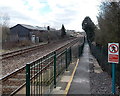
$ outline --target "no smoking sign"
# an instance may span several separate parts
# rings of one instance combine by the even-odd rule
[[[108,62],[113,63],[119,63],[119,44],[117,43],[108,43]]]

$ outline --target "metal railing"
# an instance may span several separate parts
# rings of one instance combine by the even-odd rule
[[[28,64],[26,64],[26,96],[35,95],[39,94],[40,95],[45,94],[49,94],[54,87],[55,89],[58,80],[57,80],[60,75],[66,70],[68,70],[68,67],[70,63],[71,63],[73,58],[72,53],[73,53],[72,46],[75,46],[73,45],[58,53],[55,51],[35,61]],[[83,48],[84,44],[84,41],[82,44],[78,43],[77,44],[76,46],[77,50],[75,49],[77,52],[77,57],[81,57],[80,56],[82,53]]]

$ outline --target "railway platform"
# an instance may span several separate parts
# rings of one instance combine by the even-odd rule
[[[53,90],[51,93],[52,94],[64,94],[69,96],[70,95],[81,95],[81,94],[86,96],[87,94],[96,95],[96,96],[99,95],[103,94],[108,95],[112,95],[112,82],[111,77],[106,73],[108,72],[104,72],[99,65],[97,61],[92,55],[90,52],[89,45],[86,43],[84,47],[82,56],[74,62],[71,64],[70,65],[68,69],[70,71],[66,71],[63,75],[61,80]],[[118,91],[117,86],[116,87],[116,94],[120,94]]]

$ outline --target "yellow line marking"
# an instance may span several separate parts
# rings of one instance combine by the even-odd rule
[[[75,67],[71,76],[70,81],[69,81],[65,90],[65,96],[66,96],[68,92],[73,79],[73,77],[74,75],[79,62],[79,59],[78,59]]]

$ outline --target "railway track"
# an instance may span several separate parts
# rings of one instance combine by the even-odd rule
[[[2,54],[3,55],[0,55],[2,58],[3,59],[5,59],[15,56],[22,54],[27,53],[30,51],[36,50],[40,47],[47,45],[49,43],[46,43],[42,44],[34,46],[27,48],[25,48],[14,51]]]
[[[0,56],[2,60],[10,58],[16,56],[24,54],[29,52],[32,51],[36,50],[48,44],[49,43],[42,43],[44,44],[37,45],[27,48],[20,49],[15,51],[9,52],[2,54],[0,54]],[[51,42],[54,43],[59,41],[53,41],[55,42]],[[73,39],[71,38],[67,40]]]
[[[10,94],[11,96],[15,94],[21,89],[25,86],[26,82],[25,83],[26,79],[26,72],[25,67],[27,66],[24,66],[7,75],[0,79],[1,83],[0,81],[1,84],[0,85],[2,85],[2,94]],[[56,51],[58,53],[66,48],[68,48],[68,47],[73,45],[74,44],[79,41],[79,38],[75,39],[72,41],[63,46],[58,48],[58,49],[52,51]],[[9,55],[7,56],[6,54],[6,58],[5,56],[4,59],[7,58],[11,57],[13,55]],[[31,48],[33,49],[29,49],[29,51],[26,50],[26,52],[28,52],[31,50],[35,50],[37,48]],[[19,55],[17,54],[22,54],[25,52],[19,53],[19,52],[15,54]],[[47,55],[51,53],[52,52],[48,53]]]

